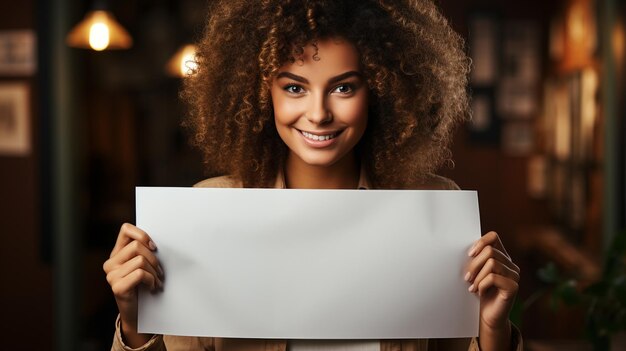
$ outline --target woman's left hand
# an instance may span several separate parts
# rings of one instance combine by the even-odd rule
[[[470,260],[465,278],[470,285],[468,289],[470,292],[477,293],[480,298],[480,334],[491,331],[510,330],[508,317],[517,293],[520,276],[520,269],[511,259],[501,242],[496,232],[491,231],[480,238],[469,251]]]

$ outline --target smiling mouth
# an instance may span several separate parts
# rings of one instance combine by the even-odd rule
[[[300,130],[299,130],[302,135],[306,138],[313,141],[323,141],[330,140],[336,138],[340,133],[341,135],[341,131],[325,134],[315,134],[308,132]]]

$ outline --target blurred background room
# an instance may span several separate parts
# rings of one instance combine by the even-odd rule
[[[187,186],[214,174],[204,169],[200,153],[190,147],[180,123],[185,110],[177,95],[193,55],[192,43],[201,36],[208,0],[32,0],[10,1],[0,1],[0,236],[0,297],[2,350],[110,350],[117,308],[102,268],[123,222],[134,222],[134,187],[140,185],[158,186]],[[465,38],[473,64],[470,80],[473,121],[458,128],[452,148],[455,162],[441,169],[441,174],[453,179],[464,189],[479,190],[482,227],[497,230],[522,272],[521,286],[511,319],[521,328],[527,350],[626,350],[625,116],[624,68],[626,5],[625,0],[437,0],[440,7],[455,29]]]

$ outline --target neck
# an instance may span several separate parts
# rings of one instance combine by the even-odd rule
[[[304,162],[296,156],[290,154],[287,159],[285,167],[285,180],[287,188],[300,189],[356,189],[358,185],[360,174],[359,164],[353,152],[338,162],[330,166],[317,166],[308,164]]]

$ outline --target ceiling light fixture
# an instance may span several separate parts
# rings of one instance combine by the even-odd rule
[[[94,6],[94,10],[87,13],[82,21],[77,24],[69,33],[66,38],[66,43],[71,47],[90,49],[100,51],[110,49],[127,49],[132,47],[133,40],[126,30],[116,20],[112,13],[106,10],[101,3]]]

